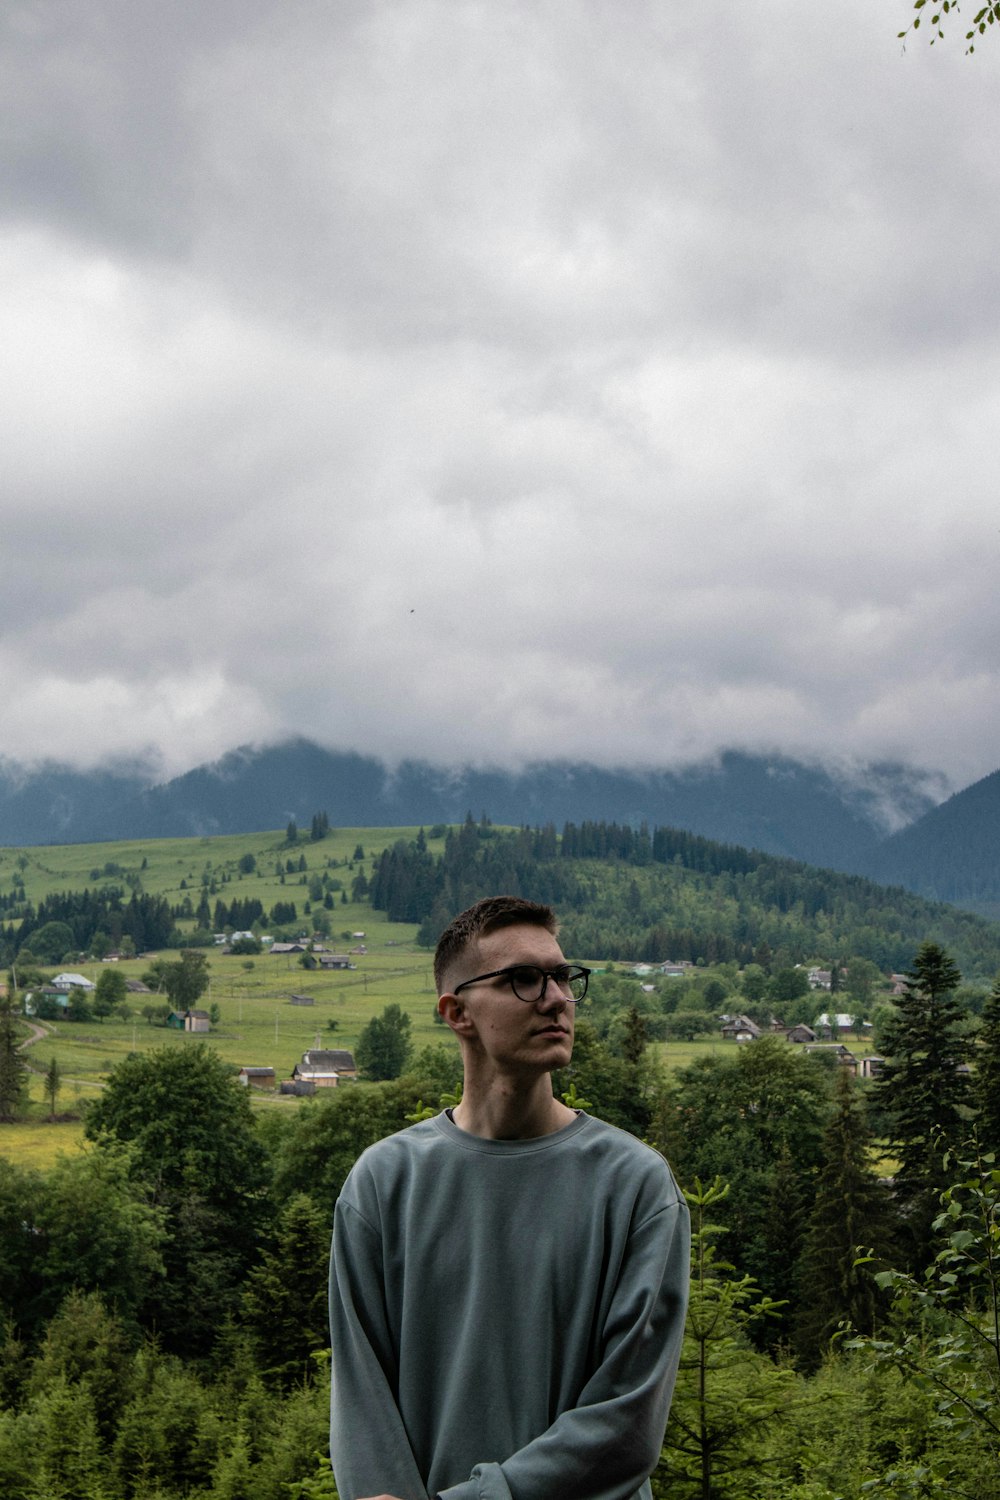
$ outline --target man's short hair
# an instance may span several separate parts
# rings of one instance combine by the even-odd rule
[[[455,963],[479,938],[504,927],[523,924],[541,926],[555,936],[558,931],[558,922],[554,911],[550,906],[514,896],[502,895],[482,899],[455,917],[447,926],[438,939],[434,960],[434,976],[438,995],[445,992],[445,976]]]

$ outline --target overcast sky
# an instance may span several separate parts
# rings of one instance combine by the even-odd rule
[[[0,539],[0,756],[88,763],[139,752],[172,774],[237,746],[297,734],[383,756],[505,762],[568,756],[609,764],[675,765],[732,746],[861,761],[890,758],[945,771],[957,787],[1000,766],[1000,463],[1000,154],[1000,38],[966,58],[960,25],[945,44],[898,43],[910,0],[698,0],[155,0],[6,0],[1,10]]]

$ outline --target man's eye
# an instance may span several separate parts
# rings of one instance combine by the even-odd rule
[[[534,967],[520,967],[510,971],[511,982],[516,986],[529,987],[538,983],[540,971]]]

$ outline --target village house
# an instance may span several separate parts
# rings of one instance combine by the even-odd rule
[[[344,1049],[311,1049],[304,1052],[301,1062],[296,1064],[292,1073],[292,1082],[310,1083],[314,1087],[336,1087],[343,1081],[357,1079],[357,1067],[352,1053]]]
[[[67,1010],[69,1005],[69,989],[58,989],[52,985],[47,985],[38,990],[28,992],[24,995],[23,1008],[25,1016],[32,1016],[36,1014],[40,1003],[45,1002],[53,1004],[63,1011]]]
[[[723,1016],[721,1031],[724,1040],[733,1040],[739,1043],[745,1043],[759,1038],[761,1034],[761,1028],[751,1019],[745,1015]]]
[[[352,962],[349,955],[343,954],[321,953],[319,957],[319,966],[325,970],[349,970],[357,967]]]
[[[276,1089],[277,1083],[275,1067],[261,1066],[245,1066],[240,1069],[238,1076],[238,1081],[245,1086],[268,1090]]]
[[[813,1043],[803,1045],[804,1052],[821,1056],[826,1055],[833,1057],[838,1064],[848,1067],[856,1074],[858,1065],[857,1059],[843,1043]]]
[[[211,1023],[208,1011],[199,1009],[188,1009],[183,1012],[171,1011],[167,1019],[166,1024],[169,1029],[180,1030],[193,1033],[205,1033],[211,1030]]]
[[[861,1028],[855,1026],[855,1018],[847,1013],[838,1013],[834,1014],[824,1012],[815,1020],[813,1028],[817,1035],[828,1039],[832,1037],[834,1031],[849,1031]]]

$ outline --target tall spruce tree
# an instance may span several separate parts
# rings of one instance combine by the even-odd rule
[[[0,1000],[0,1121],[9,1122],[15,1118],[26,1087],[27,1068],[20,1051],[16,1032],[14,1007],[11,999]]]
[[[61,1087],[61,1073],[57,1058],[54,1053],[51,1058],[46,1072],[43,1086],[45,1095],[49,1102],[51,1120],[55,1119],[56,1104]]]
[[[794,1340],[799,1362],[808,1369],[817,1368],[840,1322],[848,1322],[859,1334],[873,1334],[878,1318],[879,1291],[869,1269],[857,1266],[859,1247],[869,1250],[881,1261],[891,1256],[894,1249],[895,1223],[890,1194],[874,1172],[869,1159],[870,1137],[856,1083],[846,1068],[838,1070],[835,1111],[823,1136],[823,1161],[817,1194],[807,1228],[798,1269]]]
[[[243,1293],[243,1312],[267,1379],[284,1388],[303,1383],[320,1370],[314,1355],[330,1342],[326,1317],[326,1271],[329,1259],[329,1213],[304,1194],[297,1194],[282,1208],[270,1247],[249,1273]]]
[[[932,1224],[939,1211],[941,1194],[949,1182],[943,1159],[946,1152],[957,1147],[969,1130],[970,1087],[966,1069],[971,1048],[964,1027],[966,1012],[954,996],[962,975],[946,951],[936,944],[925,942],[919,949],[885,1036],[886,1063],[878,1085],[878,1101],[889,1124],[891,1152],[899,1164],[895,1177],[895,1197],[901,1213],[907,1258],[913,1268],[925,1265],[930,1254]]]
[[[986,1150],[995,1152],[1000,1161],[1000,979],[998,979],[984,1005],[980,1030],[977,1039],[974,1094],[978,1111],[977,1126],[981,1143]]]

